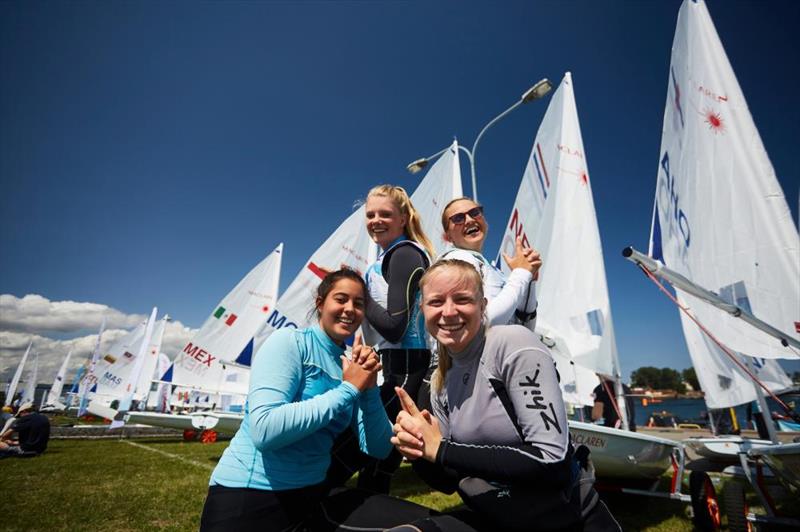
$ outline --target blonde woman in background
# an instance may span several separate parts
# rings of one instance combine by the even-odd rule
[[[378,258],[366,271],[367,297],[365,319],[362,326],[365,341],[378,351],[383,365],[383,383],[381,387],[381,396],[389,418],[394,419],[400,410],[394,391],[395,386],[405,389],[411,396],[416,397],[429,366],[431,354],[427,344],[424,323],[419,303],[419,281],[431,262],[433,247],[422,229],[421,220],[408,195],[402,187],[390,185],[379,185],[369,191],[365,206],[367,231],[380,250]],[[365,468],[361,468],[366,458],[358,452],[346,437],[338,442],[335,453],[339,467],[329,472],[329,479],[335,486],[360,468],[358,487],[377,493],[388,493],[392,476],[403,459],[396,450],[384,461],[369,460]]]

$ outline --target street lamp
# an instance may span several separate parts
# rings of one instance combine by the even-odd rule
[[[450,148],[449,146],[441,150],[432,155],[418,159],[407,165],[407,169],[411,174],[416,174],[428,166],[429,163],[437,158]],[[458,145],[458,148],[464,152],[470,161],[472,161],[472,153],[465,146]]]
[[[488,129],[510,113],[520,105],[542,98],[552,89],[552,84],[549,80],[545,78],[535,84],[526,91],[516,103],[498,115],[485,125],[476,138],[471,150],[460,145],[458,146],[467,156],[470,162],[471,179],[473,200],[477,202],[478,198],[476,181],[475,160],[476,151],[479,141]],[[408,171],[413,174],[417,173],[427,166],[429,162],[444,153],[448,148],[446,148],[430,156],[415,160],[407,166]]]

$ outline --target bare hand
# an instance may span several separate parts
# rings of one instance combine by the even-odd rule
[[[371,346],[364,345],[361,334],[357,334],[354,341],[351,356],[352,363],[358,364],[364,369],[371,372],[371,376],[367,384],[367,388],[371,388],[377,386],[377,380],[378,374],[382,369],[382,365],[379,356]]]
[[[393,429],[394,435],[390,441],[404,457],[412,461],[417,459],[423,457],[424,443],[418,420],[412,417],[405,411],[400,411]]]
[[[342,378],[343,381],[348,382],[355,386],[361,392],[363,392],[370,387],[375,371],[370,371],[365,369],[360,365],[351,361],[344,356],[341,356],[343,373]]]
[[[504,253],[502,254],[505,261],[509,268],[512,270],[519,268],[527,270],[532,274],[534,274],[538,271],[538,267],[534,271],[534,266],[528,259],[526,255],[526,250],[533,251],[529,248],[525,248],[522,243],[522,238],[517,237],[515,241],[515,246],[514,255],[511,257]]]
[[[538,251],[532,248],[525,248],[524,255],[526,259],[529,263],[531,267],[531,271],[532,275],[534,281],[537,281],[539,277],[539,271],[543,263],[540,255]]]
[[[396,386],[395,391],[401,404],[403,411],[398,414],[398,420],[396,424],[404,435],[396,434],[392,441],[401,453],[405,452],[416,457],[421,457],[431,462],[435,461],[442,437],[437,419],[426,411],[421,412],[406,391]],[[411,452],[417,444],[416,450],[421,450],[421,455],[417,452]]]

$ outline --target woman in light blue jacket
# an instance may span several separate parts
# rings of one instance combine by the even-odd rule
[[[345,269],[328,274],[319,286],[315,304],[319,323],[305,329],[281,329],[272,334],[257,353],[252,368],[250,386],[244,420],[213,472],[201,522],[201,530],[281,530],[302,525],[326,495],[325,475],[331,460],[331,446],[338,435],[351,427],[358,437],[360,450],[378,459],[386,458],[391,449],[392,426],[384,410],[376,383],[381,366],[374,352],[357,340],[350,360],[344,357],[344,341],[358,329],[364,316],[365,284],[357,273]]]

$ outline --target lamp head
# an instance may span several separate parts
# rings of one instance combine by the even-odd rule
[[[407,169],[410,173],[415,174],[419,173],[423,169],[428,165],[429,161],[427,158],[420,158],[407,165]]]
[[[546,77],[535,84],[522,95],[521,99],[522,103],[527,103],[534,100],[539,99],[546,95],[552,88],[552,84]]]

